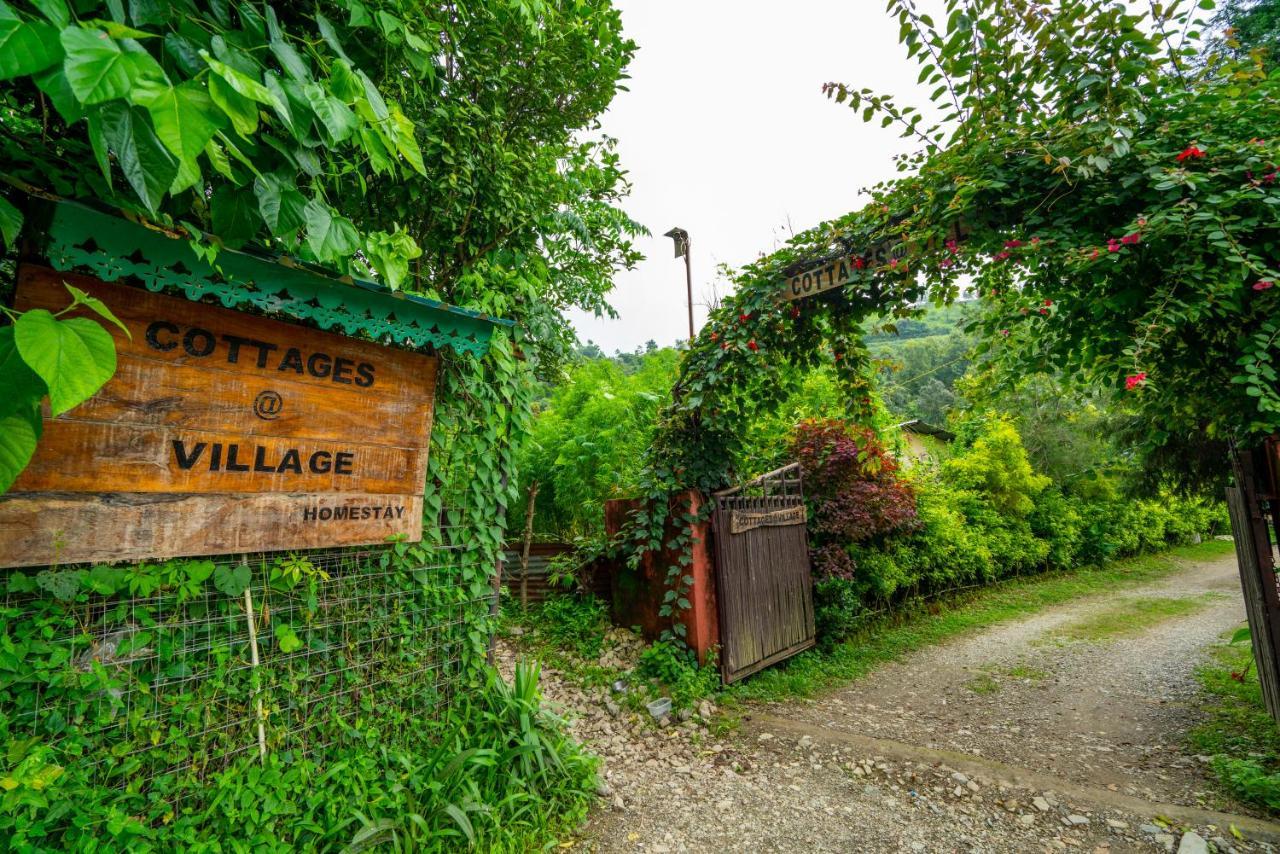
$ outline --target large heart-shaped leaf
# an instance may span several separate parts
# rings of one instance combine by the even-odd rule
[[[22,410],[35,410],[46,393],[46,387],[44,383],[27,364],[18,351],[15,339],[15,326],[0,327],[0,418]]]
[[[241,94],[219,76],[213,75],[208,78],[208,92],[211,98],[230,119],[237,133],[247,138],[257,130],[259,109],[255,102]]]
[[[215,133],[224,123],[207,91],[196,81],[187,81],[177,86],[147,83],[132,94],[133,100],[146,107],[151,117],[157,136],[169,151],[181,160],[195,162]]]
[[[4,245],[11,248],[15,245],[15,241],[23,223],[23,214],[6,199],[0,196],[0,236],[3,240]]]
[[[265,174],[254,180],[254,190],[259,202],[259,212],[274,235],[281,236],[294,232],[304,224],[307,201],[292,180],[271,174]]]
[[[64,29],[59,37],[66,54],[64,68],[70,87],[78,99],[85,105],[100,103],[124,97],[128,94],[131,82],[128,64],[119,44],[102,31],[73,25]]]
[[[319,83],[310,83],[305,86],[303,91],[312,110],[320,120],[332,141],[336,143],[344,141],[354,133],[359,124],[358,119],[353,111],[339,99],[330,94]]]
[[[116,156],[117,161],[127,181],[144,204],[153,214],[172,184],[178,171],[178,162],[159,139],[145,110],[114,101],[99,108],[103,138]]]
[[[41,434],[42,422],[37,409],[32,409],[14,412],[0,418],[0,493],[7,491],[31,460]]]
[[[15,342],[22,359],[46,384],[53,414],[57,415],[67,411],[90,397],[99,390],[114,373],[116,368],[116,350],[111,336],[98,322],[85,318],[58,319],[47,310],[35,309],[23,313],[15,325]]]
[[[50,67],[62,59],[63,53],[56,30],[48,24],[38,21],[24,21],[17,17],[7,5],[0,3],[0,80],[30,75]]]
[[[339,215],[324,203],[318,200],[313,200],[306,205],[305,214],[307,233],[307,243],[318,260],[324,262],[346,259],[353,255],[359,247],[359,234],[351,221]]]

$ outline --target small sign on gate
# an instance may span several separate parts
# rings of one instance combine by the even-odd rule
[[[776,527],[805,524],[807,520],[805,505],[802,504],[777,510],[765,511],[730,510],[730,533],[737,534],[762,527]]]

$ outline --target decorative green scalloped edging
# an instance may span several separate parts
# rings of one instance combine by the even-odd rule
[[[287,317],[316,324],[319,328],[353,336],[363,334],[374,340],[419,350],[428,345],[484,356],[494,326],[513,326],[511,322],[355,279],[339,281],[314,270],[227,249],[220,250],[212,264],[199,257],[188,242],[132,222],[72,202],[54,201],[43,254],[54,268],[66,272],[82,270],[108,282],[134,277],[152,292],[178,292],[194,302],[213,294],[225,307]]]

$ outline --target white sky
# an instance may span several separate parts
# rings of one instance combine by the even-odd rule
[[[901,103],[922,106],[926,96],[916,82],[919,69],[897,42],[897,21],[887,16],[880,0],[619,0],[626,34],[639,44],[627,91],[619,93],[603,120],[604,132],[618,138],[622,165],[629,170],[634,189],[625,210],[653,233],[636,244],[646,257],[634,271],[618,274],[610,300],[621,316],[616,322],[575,311],[571,318],[582,341],[593,340],[607,352],[633,349],[651,338],[663,346],[688,337],[683,260],[674,259],[671,239],[661,236],[675,225],[687,229],[691,236],[696,326],[703,324],[719,263],[737,267],[784,242],[789,235],[859,207],[867,201],[860,191],[896,174],[891,156],[914,147],[894,130],[862,122],[858,113],[823,96],[820,86],[829,79],[898,95]]]

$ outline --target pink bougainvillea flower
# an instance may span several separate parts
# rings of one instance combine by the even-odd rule
[[[1121,238],[1120,242],[1125,245],[1131,245],[1139,243],[1141,236],[1139,232],[1132,232],[1134,233],[1127,234]]]
[[[1183,162],[1189,159],[1201,159],[1205,157],[1206,153],[1195,145],[1190,145],[1179,154],[1176,158],[1177,162]]]
[[[1275,184],[1277,177],[1277,171],[1273,171],[1264,175],[1263,174],[1261,181],[1265,184]]]
[[[890,269],[896,269],[898,265],[898,259],[891,259],[889,265]]]
[[[956,239],[950,239],[945,242],[945,246],[947,250],[953,254],[955,254],[958,249],[958,245]]]
[[[1127,376],[1125,379],[1125,388],[1130,391],[1142,384],[1145,383],[1147,375],[1145,372],[1140,372],[1135,374]]]
[[[1263,291],[1273,288],[1275,283],[1270,280],[1260,280],[1251,287],[1254,291]]]
[[[995,261],[1002,261],[1007,259],[1011,257],[1011,253],[1006,250],[1002,250],[994,255],[993,257]]]
[[[1003,329],[999,331],[1001,335],[1006,337],[1010,334],[1010,330],[1008,329]]]
[[[758,351],[759,347],[754,339],[753,339],[748,342],[748,347],[752,352]]]
[[[1023,245],[1022,241],[1015,239],[1004,242],[1004,247],[1007,249],[1019,248]]]
[[[948,268],[954,265],[954,260],[950,258],[943,258],[939,263],[940,268]]]
[[[1110,253],[1120,252],[1122,246],[1120,242],[1113,238],[1108,240],[1107,248]]]

